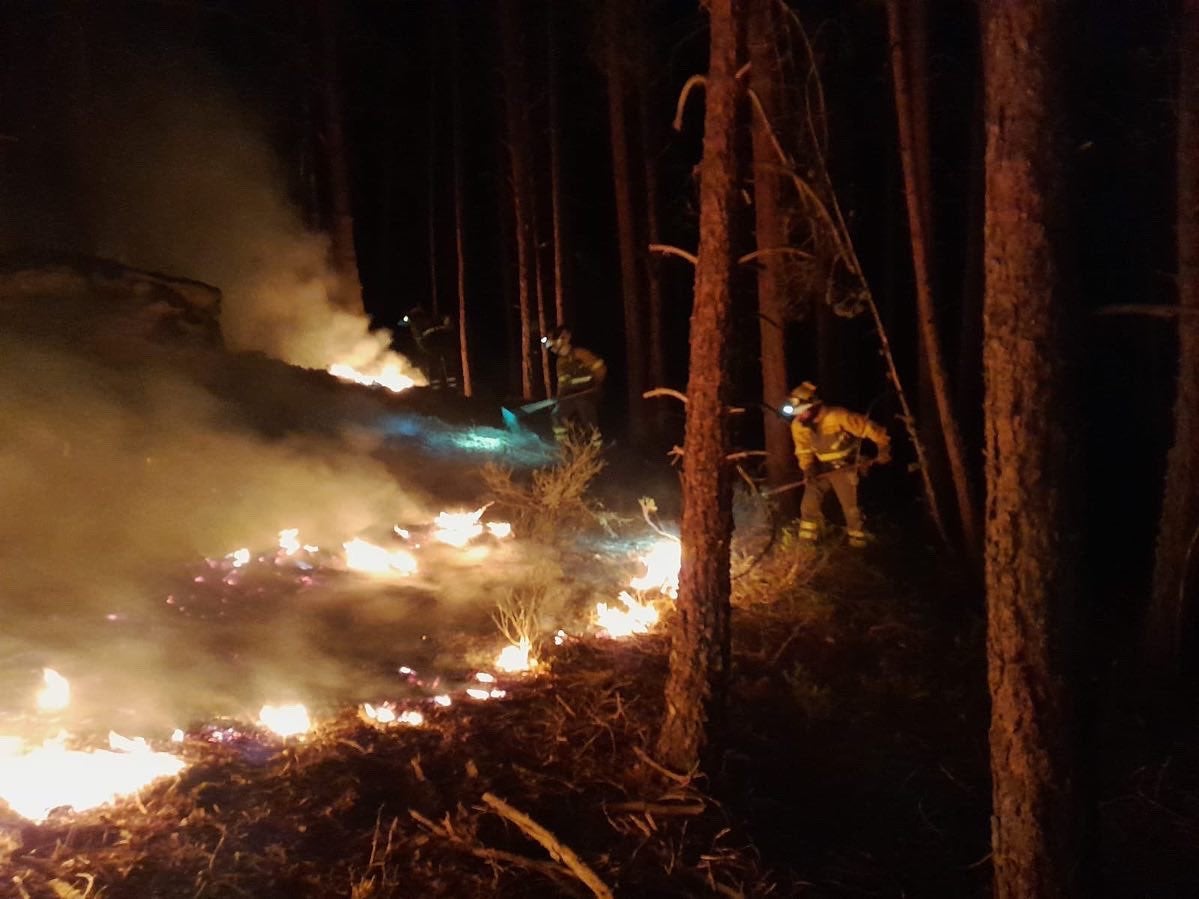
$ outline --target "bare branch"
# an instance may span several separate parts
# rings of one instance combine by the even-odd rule
[[[776,255],[790,255],[808,259],[812,259],[816,257],[812,254],[794,247],[774,247],[759,249],[744,255],[737,260],[739,264],[744,264],[755,260],[763,256]]]
[[[1199,318],[1199,308],[1173,305],[1128,304],[1103,306],[1093,312],[1097,315],[1138,315],[1162,318]]]
[[[660,253],[666,255],[674,255],[689,261],[693,266],[698,264],[698,257],[694,254],[672,245],[660,244],[649,244],[648,249],[652,252]]]
[[[696,86],[703,84],[706,88],[706,77],[702,75],[692,75],[685,83],[680,93],[676,106],[676,114],[671,126],[676,131],[681,131],[682,127],[682,122],[683,110],[691,90]]]

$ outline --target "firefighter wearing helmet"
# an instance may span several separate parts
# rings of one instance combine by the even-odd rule
[[[870,440],[876,447],[876,461],[885,464],[891,460],[890,438],[885,428],[864,415],[841,407],[824,405],[814,384],[805,381],[791,392],[781,410],[784,416],[791,420],[791,431],[797,460],[804,475],[804,492],[801,504],[799,538],[813,542],[819,539],[824,519],[822,508],[829,491],[836,493],[845,518],[848,544],[859,548],[866,545],[867,535],[863,528],[863,516],[858,505],[859,461],[862,439]]]
[[[556,369],[557,379],[557,403],[554,408],[552,425],[555,440],[562,444],[572,427],[590,429],[599,435],[598,409],[602,388],[607,372],[604,360],[587,349],[572,345],[571,332],[566,327],[560,327],[549,335],[541,337],[542,344],[557,357]]]

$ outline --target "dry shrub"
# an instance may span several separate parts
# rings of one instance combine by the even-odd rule
[[[602,455],[602,443],[594,438],[594,432],[572,430],[560,445],[559,459],[554,465],[534,470],[527,484],[519,482],[510,467],[486,464],[481,472],[484,484],[493,497],[497,510],[507,516],[522,537],[550,543],[596,521],[596,506],[586,496],[589,486],[606,465]]]
[[[755,545],[751,550],[734,544],[732,555],[732,599],[735,604],[743,606],[761,603],[773,603],[790,596],[809,584],[828,562],[829,550],[819,546],[814,546],[798,537],[797,526],[784,529],[764,550]]]

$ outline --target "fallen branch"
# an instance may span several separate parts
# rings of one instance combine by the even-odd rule
[[[593,870],[587,865],[568,847],[563,844],[549,831],[540,825],[527,815],[490,793],[483,793],[482,800],[499,815],[517,826],[528,836],[543,846],[551,856],[567,868],[600,899],[614,899],[614,895]]]
[[[665,767],[650,757],[642,748],[634,746],[633,750],[648,766],[669,779],[674,781],[682,785],[690,785],[693,778],[689,775],[681,774]]]

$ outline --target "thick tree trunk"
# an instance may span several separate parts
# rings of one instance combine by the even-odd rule
[[[986,84],[986,170],[984,354],[987,503],[985,561],[988,619],[988,670],[992,707],[990,737],[994,808],[992,834],[995,896],[999,899],[1051,899],[1075,894],[1077,850],[1069,692],[1070,628],[1079,588],[1073,472],[1079,465],[1070,412],[1077,407],[1068,347],[1078,338],[1061,253],[1064,173],[1058,130],[1063,113],[1054,76],[1062,36],[1061,5],[1034,0],[987,0],[983,5],[983,59]]]
[[[461,378],[461,388],[464,396],[471,397],[473,392],[468,341],[468,314],[466,298],[465,255],[464,249],[465,233],[464,211],[463,118],[461,86],[461,49],[457,21],[446,15],[445,22],[451,41],[453,109],[452,140],[456,269],[457,275],[457,300]]]
[[[555,324],[564,325],[567,320],[564,283],[564,255],[562,242],[561,177],[561,145],[554,16],[555,4],[546,4],[547,21],[548,105],[548,122],[550,157],[554,295]]]
[[[643,418],[645,381],[645,361],[643,311],[638,273],[639,254],[630,164],[630,151],[625,107],[627,90],[624,69],[628,62],[622,57],[623,33],[626,15],[625,0],[607,0],[607,19],[605,31],[605,63],[608,86],[608,104],[614,192],[616,211],[625,333],[626,376],[630,433],[636,437],[644,432]]]
[[[356,253],[348,156],[345,142],[338,72],[337,23],[332,0],[316,0],[317,20],[320,30],[320,96],[322,112],[323,156],[331,215],[331,256],[338,283],[332,300],[340,307],[353,312],[363,312],[362,291]]]
[[[1179,333],[1179,362],[1174,411],[1174,442],[1168,455],[1155,563],[1149,623],[1149,656],[1158,668],[1178,672],[1191,613],[1187,590],[1195,588],[1197,576],[1189,574],[1199,568],[1199,316],[1178,315]],[[1179,38],[1180,59],[1177,140],[1177,254],[1179,305],[1199,313],[1199,0],[1184,0]]]
[[[890,34],[894,92],[916,288],[921,355],[927,382],[931,390],[957,500],[959,520],[965,545],[973,556],[980,548],[973,489],[959,425],[953,411],[933,299],[930,251],[932,246],[931,183],[928,146],[927,84],[922,76],[926,39],[922,0],[903,5],[900,0],[886,0]]]
[[[757,283],[760,361],[763,403],[776,408],[788,392],[784,325],[786,313],[785,261],[781,255],[772,251],[788,246],[787,212],[783,198],[784,181],[766,123],[781,121],[780,93],[782,84],[774,0],[750,0],[748,50],[751,66],[750,86],[757,97],[766,120],[753,115],[752,141],[753,153],[753,186],[756,244],[759,253]],[[768,481],[775,486],[793,478],[795,467],[788,424],[779,416],[767,414],[764,421],[764,433]]]
[[[530,135],[528,116],[528,96],[524,57],[520,39],[517,20],[519,13],[515,0],[506,0],[501,4],[500,15],[504,61],[505,101],[516,246],[520,334],[520,371],[521,393],[526,400],[533,397],[531,289],[533,241],[531,234]]]
[[[709,0],[710,51],[700,189],[700,237],[690,335],[690,367],[683,470],[682,567],[665,696],[666,713],[657,748],[662,761],[680,772],[697,768],[705,748],[718,741],[723,722],[730,654],[730,586],[731,488],[726,457],[729,443],[726,411],[729,388],[728,359],[732,259],[729,230],[735,182],[734,142],[737,92],[738,36],[743,0]]]

